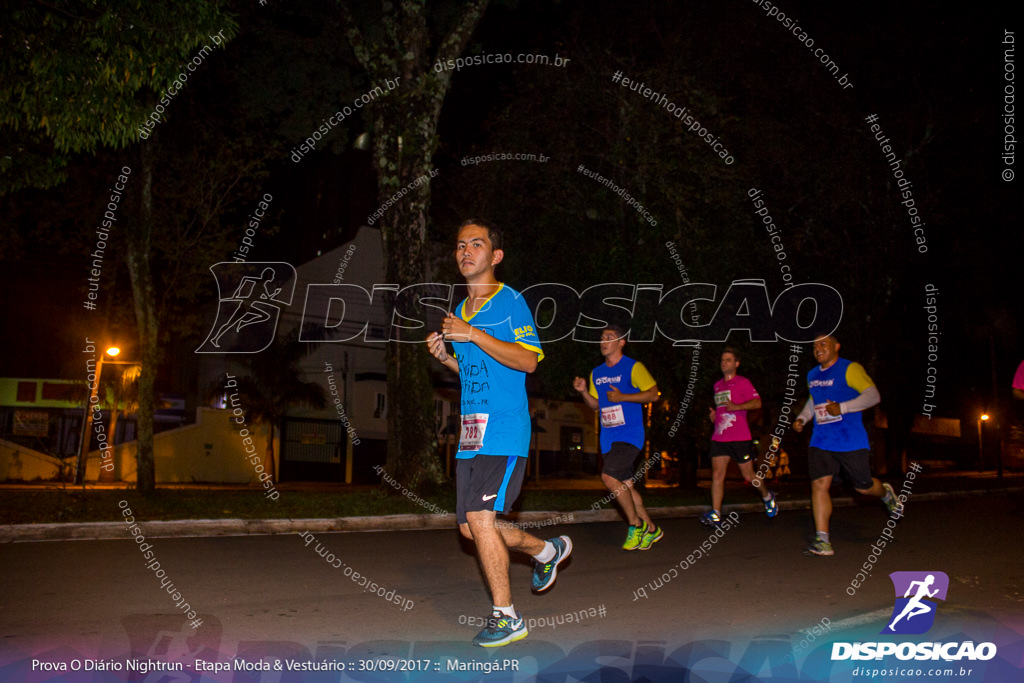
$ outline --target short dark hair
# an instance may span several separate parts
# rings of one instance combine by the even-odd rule
[[[730,353],[734,358],[736,362],[741,362],[741,356],[737,348],[732,346],[726,346],[722,351],[720,355],[727,353]]]
[[[625,340],[627,335],[628,331],[625,327],[615,322],[610,323],[606,324],[604,329],[613,331],[616,334],[617,338]]]
[[[469,225],[476,225],[487,230],[492,250],[503,249],[503,235],[501,229],[490,221],[473,218],[464,221],[458,228],[457,233]]]

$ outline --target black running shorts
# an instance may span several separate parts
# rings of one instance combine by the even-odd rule
[[[729,456],[738,464],[751,461],[753,457],[753,440],[747,440],[745,441],[734,441],[726,442],[712,441],[709,453],[711,458],[722,456]]]
[[[809,450],[808,470],[811,481],[828,476],[837,476],[841,471],[856,489],[863,490],[870,489],[873,483],[869,465],[870,449],[861,449],[845,452],[828,451],[812,446]]]
[[[635,445],[626,442],[616,441],[611,444],[610,450],[603,455],[603,473],[608,475],[619,481],[624,482],[633,478],[635,471],[635,463],[640,451]]]
[[[457,459],[457,503],[456,508],[457,520],[458,524],[467,523],[466,512],[490,510],[499,513],[507,513],[519,495],[526,468],[527,457],[478,454],[471,458]]]

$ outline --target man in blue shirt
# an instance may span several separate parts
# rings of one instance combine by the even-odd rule
[[[589,408],[600,413],[600,445],[603,456],[602,480],[622,510],[628,524],[627,536],[622,548],[626,550],[646,550],[663,537],[663,531],[653,523],[634,484],[639,477],[635,472],[636,460],[645,443],[643,404],[653,402],[659,395],[657,384],[643,364],[622,354],[626,339],[626,330],[615,324],[609,324],[601,334],[600,351],[606,361],[591,372],[589,382],[581,377],[575,377],[573,385]]]
[[[812,485],[812,507],[817,535],[806,551],[809,555],[830,556],[834,554],[829,535],[829,525],[832,509],[830,489],[834,476],[844,472],[859,494],[880,497],[891,515],[902,515],[902,505],[889,484],[883,484],[869,472],[870,446],[860,412],[880,403],[880,394],[862,365],[838,357],[840,345],[834,334],[817,338],[812,351],[819,366],[808,373],[809,399],[793,425],[794,431],[801,432],[813,415],[815,424],[808,455],[808,467]]]
[[[484,647],[497,647],[528,636],[525,621],[513,605],[509,580],[509,549],[530,554],[535,561],[532,586],[537,593],[549,589],[556,577],[558,564],[571,555],[572,543],[567,535],[543,541],[514,526],[496,523],[496,514],[508,512],[518,496],[525,471],[531,432],[531,425],[524,378],[535,370],[543,354],[529,307],[518,292],[497,281],[494,270],[503,258],[500,230],[484,221],[468,220],[459,229],[455,258],[468,286],[467,298],[443,319],[442,331],[427,336],[428,349],[443,365],[460,375],[462,424],[457,461],[457,519],[461,533],[474,542],[493,600],[491,617],[473,642]],[[449,356],[444,341],[451,341],[455,353]]]

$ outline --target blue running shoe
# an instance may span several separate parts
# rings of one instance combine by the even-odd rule
[[[476,645],[483,647],[499,647],[523,639],[529,634],[524,620],[517,609],[514,619],[496,610],[487,620],[487,626],[471,641]]]
[[[568,557],[572,551],[572,540],[564,535],[557,538],[548,539],[555,548],[555,555],[548,563],[540,563],[535,560],[532,578],[532,591],[540,593],[551,587],[557,577],[557,565]]]
[[[779,511],[776,500],[776,494],[769,491],[770,495],[769,499],[763,501],[767,517],[772,518],[776,517]]]
[[[700,515],[699,520],[703,525],[719,528],[722,524],[721,517],[718,511],[714,510],[711,510]]]

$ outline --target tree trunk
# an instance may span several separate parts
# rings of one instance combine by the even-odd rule
[[[135,226],[127,226],[127,262],[131,279],[139,341],[140,360],[137,456],[137,490],[147,495],[155,490],[155,468],[153,448],[153,423],[155,404],[155,380],[159,361],[158,340],[159,329],[150,259],[153,222],[152,183],[153,174],[151,145],[156,145],[155,135],[149,141],[139,145],[142,186],[140,195],[134,205]]]
[[[341,18],[352,49],[369,76],[372,86],[383,87],[398,76],[396,92],[379,98],[364,109],[372,125],[374,137],[374,164],[378,174],[378,199],[382,205],[406,187],[410,190],[387,209],[379,222],[382,231],[388,283],[406,286],[426,282],[426,229],[429,213],[432,158],[438,142],[436,131],[443,102],[451,82],[451,71],[433,69],[434,63],[444,63],[462,54],[489,1],[472,0],[462,5],[447,33],[439,42],[432,38],[424,0],[400,3],[385,3],[381,23],[389,40],[366,42],[347,5],[340,5]],[[424,343],[387,343],[387,414],[388,428],[387,469],[407,487],[421,490],[442,480],[444,472],[436,453],[432,391],[429,369],[432,361]],[[411,189],[409,184],[426,176],[422,183]],[[429,53],[432,43],[438,46],[432,59]]]
[[[387,411],[388,431],[387,468],[409,488],[421,490],[441,482],[444,476],[436,452],[432,382],[429,371],[431,359],[425,344],[390,341],[386,346],[388,407]],[[429,181],[424,180],[422,184],[390,208],[383,218],[381,226],[387,258],[386,279],[403,287],[426,282],[427,267],[426,228],[429,212]],[[400,121],[381,122],[375,146],[379,165],[379,195],[386,198],[422,177],[429,178],[432,168],[433,132],[437,121],[418,108],[419,116]],[[394,162],[388,165],[387,159],[397,159],[397,168]],[[404,150],[416,150],[406,156]],[[429,131],[426,136],[416,131]],[[389,310],[393,310],[393,302],[389,302]]]
[[[266,422],[267,436],[267,441],[265,463],[265,472],[269,474],[270,478],[269,480],[272,484],[276,484],[277,480],[276,476],[275,467],[274,434],[274,423],[271,419]]]

